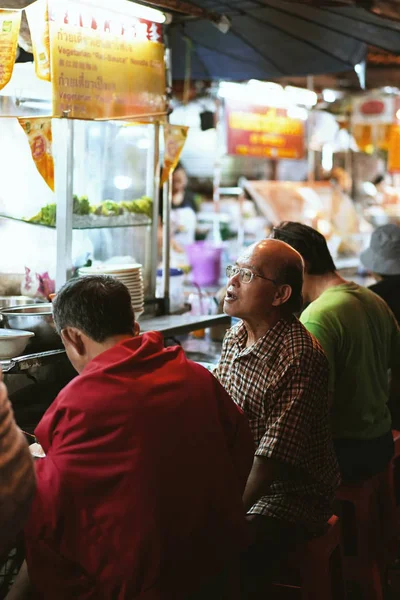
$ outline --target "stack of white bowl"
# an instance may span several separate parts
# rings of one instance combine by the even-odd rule
[[[130,264],[84,267],[80,268],[79,272],[81,276],[94,275],[107,275],[115,277],[127,287],[131,296],[133,309],[135,314],[135,318],[138,318],[144,311],[144,289],[142,273],[142,265],[137,263],[130,263]]]

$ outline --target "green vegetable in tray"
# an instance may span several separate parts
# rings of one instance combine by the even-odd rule
[[[73,197],[73,214],[80,215],[89,215],[90,213],[90,205],[89,200],[87,196],[83,196],[79,197],[75,194]]]
[[[149,197],[143,196],[143,197],[139,199],[134,201],[136,208],[135,212],[142,213],[146,215],[150,218],[152,217],[153,208],[153,204],[151,199]]]
[[[108,217],[109,216],[117,216],[123,214],[123,208],[120,204],[110,200],[106,200],[96,207],[95,214]]]
[[[56,204],[48,204],[41,209],[38,214],[27,220],[32,223],[37,223],[49,226],[55,227],[56,223]]]
[[[145,196],[139,199],[117,203],[111,200],[107,200],[95,205],[91,205],[87,196],[81,196],[73,195],[73,214],[83,216],[93,214],[106,217],[119,216],[125,212],[137,214],[143,214],[152,219],[153,204],[151,199]],[[41,209],[38,214],[27,220],[30,222],[55,227],[56,223],[56,204],[48,204]]]
[[[136,200],[121,202],[121,204],[125,210],[127,210],[129,213],[144,214],[150,218],[152,217],[152,200],[145,196]]]

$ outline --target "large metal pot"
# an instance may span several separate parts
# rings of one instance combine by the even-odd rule
[[[25,352],[28,353],[33,353],[62,348],[62,342],[60,337],[56,332],[54,323],[51,303],[42,303],[44,304],[18,306],[2,309],[1,314],[4,328],[29,331],[33,332],[36,336],[30,340]]]
[[[24,306],[32,304],[44,303],[44,300],[37,298],[31,298],[27,296],[0,296],[0,309],[5,308],[20,306]]]

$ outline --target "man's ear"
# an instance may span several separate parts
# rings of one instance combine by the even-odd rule
[[[272,303],[273,306],[280,306],[284,304],[289,300],[292,295],[292,290],[291,286],[287,284],[283,284],[283,285],[278,286],[275,295],[274,299]]]
[[[63,342],[65,346],[71,348],[78,356],[82,356],[86,353],[85,345],[83,341],[81,332],[77,329],[73,327],[67,327],[61,331],[61,337]]]
[[[136,321],[135,320],[134,327],[134,336],[136,336],[140,334],[140,326],[138,322]]]

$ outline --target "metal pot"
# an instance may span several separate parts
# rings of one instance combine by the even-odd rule
[[[36,335],[29,342],[26,349],[26,353],[33,353],[56,349],[63,347],[60,336],[56,332],[54,323],[51,303],[42,303],[44,304],[18,306],[2,309],[1,314],[4,328],[30,331]]]
[[[32,298],[25,296],[0,296],[0,309],[5,308],[20,306],[25,306],[30,304],[34,304],[43,303],[44,300],[37,298]]]

